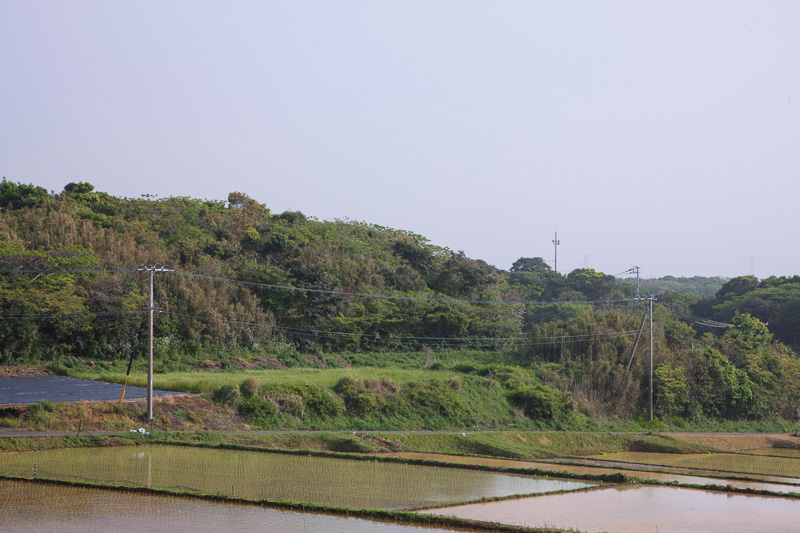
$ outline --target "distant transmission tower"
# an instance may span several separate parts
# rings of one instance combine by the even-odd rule
[[[552,241],[553,243],[555,248],[554,261],[554,270],[556,273],[558,272],[557,267],[557,248],[560,243],[560,241],[557,236],[557,231],[556,229],[554,241],[553,239]]]

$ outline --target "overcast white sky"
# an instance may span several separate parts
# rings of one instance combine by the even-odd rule
[[[224,200],[231,191],[243,191],[275,212],[291,209],[322,219],[348,218],[418,232],[434,242],[506,269],[520,256],[553,258],[553,232],[559,228],[558,271],[588,266],[614,275],[638,264],[643,276],[800,275],[797,209],[800,193],[800,2],[793,1],[411,1],[42,1],[0,0],[0,176],[60,192],[69,181],[88,181],[113,196],[185,196]]]

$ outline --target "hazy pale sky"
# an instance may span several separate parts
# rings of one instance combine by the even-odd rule
[[[558,226],[560,273],[587,266],[614,275],[638,264],[643,276],[800,275],[797,209],[800,193],[800,2],[790,1],[376,1],[44,1],[0,0],[0,176],[60,192],[69,181],[86,181],[115,196],[181,196],[225,200],[230,191],[244,192],[277,213],[291,208],[322,219],[348,218],[417,232],[434,242],[506,269],[520,256],[553,258],[553,233]]]

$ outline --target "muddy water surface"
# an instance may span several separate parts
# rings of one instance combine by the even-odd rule
[[[800,500],[775,497],[764,497],[668,487],[634,486],[636,485],[557,495],[549,495],[481,504],[452,507],[426,512],[519,525],[542,527],[574,528],[587,533],[602,531],[621,533],[682,533],[699,531],[711,533],[797,532],[800,513]]]
[[[444,530],[350,518],[275,510],[257,506],[217,503],[196,499],[131,493],[98,489],[48,485],[23,481],[0,480],[0,531],[10,533],[33,532],[83,533],[88,532],[103,532],[146,533],[159,531],[180,532],[253,532],[322,531],[336,533],[409,533],[440,532]]]

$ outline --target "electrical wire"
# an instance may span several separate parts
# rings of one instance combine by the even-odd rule
[[[449,303],[459,303],[493,305],[542,305],[565,304],[598,304],[638,301],[641,299],[633,298],[593,300],[547,301],[516,301],[512,302],[500,300],[480,300],[418,297],[363,293],[298,287],[286,285],[271,284],[185,272],[175,270],[171,271],[163,271],[162,273],[207,280],[259,287],[310,293],[330,294],[330,295],[406,301]],[[42,270],[28,269],[24,270],[12,269],[0,269],[0,272],[9,273],[70,274],[81,273],[138,273],[144,270],[119,269],[115,270]]]
[[[267,328],[287,332],[295,336],[309,336],[341,340],[348,337],[356,338],[360,341],[400,344],[404,341],[440,343],[471,343],[475,345],[495,345],[499,342],[507,346],[527,346],[556,344],[566,342],[587,342],[634,334],[636,330],[598,334],[566,335],[537,338],[537,342],[521,342],[520,337],[496,337],[490,338],[456,337],[398,336],[384,337],[372,334],[319,330],[312,328],[293,328],[253,322],[238,321],[165,311],[158,309],[159,313],[191,319],[218,322],[243,326]],[[344,296],[410,301],[427,301],[443,303],[453,303],[515,305],[533,305],[594,304],[640,301],[636,298],[577,301],[542,301],[508,302],[500,300],[466,300],[399,296],[315,289],[262,283],[177,271],[164,271],[168,273],[193,278],[267,288]],[[108,316],[147,312],[147,310],[65,314],[11,315],[0,315],[1,320],[22,319],[72,318],[88,316]],[[141,270],[120,269],[116,270],[18,270],[0,269],[0,272],[52,274],[95,273],[137,273]],[[560,312],[538,320],[539,321],[564,313]]]
[[[93,270],[74,269],[68,270],[33,269],[0,269],[0,273],[34,273],[50,275],[51,274],[84,274],[92,273],[96,274],[115,273],[136,273],[138,270],[124,269],[115,269]]]
[[[39,314],[0,314],[0,320],[23,320],[28,319],[32,320],[41,319],[50,319],[77,318],[90,316],[97,317],[131,314],[142,314],[147,312],[147,310],[132,310],[130,311],[114,311],[94,312],[72,313],[67,313],[61,314],[57,313]]]
[[[548,339],[552,342],[519,343],[520,337],[486,337],[482,338],[468,337],[443,337],[409,336],[385,337],[373,334],[320,330],[313,328],[293,328],[261,323],[239,321],[166,311],[160,311],[161,314],[212,322],[217,322],[252,327],[270,328],[276,330],[289,332],[294,335],[341,339],[343,337],[352,337],[365,340],[374,339],[384,341],[400,340],[423,341],[453,341],[476,342],[491,342],[495,343],[499,341],[511,342],[515,345],[534,345],[560,343],[567,340],[581,342],[601,340],[638,333],[638,330],[630,330],[617,332],[573,335],[562,335],[543,337],[537,337],[537,339]]]
[[[638,301],[638,299],[617,299],[574,301],[529,301],[509,302],[501,300],[480,300],[458,299],[413,297],[379,294],[361,293],[332,290],[316,289],[263,283],[184,272],[176,271],[172,274],[188,277],[267,288],[314,293],[328,294],[340,296],[363,297],[367,298],[409,301],[448,303],[486,304],[501,305],[540,305],[563,304],[593,304],[612,303],[632,301]]]
[[[678,311],[662,303],[661,305],[663,306],[676,316],[683,319],[703,326],[719,328],[726,328],[735,327],[734,324],[727,323],[701,317],[688,313]]]

